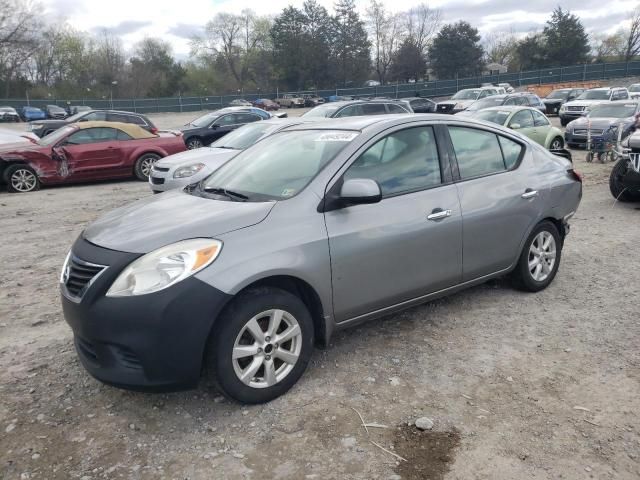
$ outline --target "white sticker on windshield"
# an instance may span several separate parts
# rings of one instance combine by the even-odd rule
[[[295,189],[291,188],[284,188],[281,194],[282,197],[290,197],[294,195],[296,191]]]
[[[498,111],[498,114],[503,115],[508,115],[512,112],[506,111]]]
[[[320,135],[315,141],[320,142],[347,142],[353,140],[358,134],[354,132],[332,132],[330,133],[325,133]]]

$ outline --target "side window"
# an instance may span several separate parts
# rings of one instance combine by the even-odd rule
[[[527,101],[526,97],[522,96],[520,96],[516,98],[516,105],[528,106],[529,104]]]
[[[405,109],[398,105],[394,104],[387,104],[387,109],[388,107],[389,114],[403,114],[408,113]],[[415,104],[416,108],[421,107],[423,106],[421,105],[416,105]]]
[[[461,179],[467,179],[499,172],[507,170],[506,168],[499,142],[497,137],[494,133],[470,128],[460,127],[449,127],[449,131],[457,161]]]
[[[489,96],[489,92],[485,90],[486,91],[482,91],[478,97],[478,99],[481,99],[486,97]]]
[[[92,112],[87,115],[83,117],[82,117],[81,121],[105,121],[106,119],[106,113],[104,112]]]
[[[362,110],[362,105],[352,105],[344,108],[338,112],[335,116],[337,118],[341,117],[360,116],[364,115],[363,111]]]
[[[512,97],[510,98],[509,98],[505,101],[504,101],[503,105],[516,105],[516,98]]]
[[[385,105],[381,103],[377,103],[377,104],[372,103],[370,104],[366,104],[362,105],[362,110],[364,115],[375,115],[386,114],[387,112],[385,108]]]
[[[226,126],[235,124],[235,117],[237,117],[233,114],[227,114],[229,115],[224,115],[216,120],[213,124],[220,126]]]
[[[108,116],[109,121],[117,122],[128,123],[128,116],[126,115],[114,113],[109,113]]]
[[[629,98],[628,92],[623,90],[619,92],[619,99],[624,100]]]
[[[244,124],[254,122],[260,120],[261,118],[255,115],[251,114],[235,114],[236,119],[235,122],[237,124]]]
[[[117,139],[117,130],[110,128],[90,128],[86,129],[80,130],[67,137],[67,144],[78,145],[103,142],[112,141]]]
[[[505,165],[508,170],[514,167],[517,163],[519,159],[523,149],[521,145],[514,141],[501,136],[498,136],[499,141],[502,151],[504,159]]]
[[[547,118],[540,112],[536,110],[530,112],[532,113],[534,120],[534,126],[548,126],[549,122]]]
[[[138,116],[130,115],[129,115],[126,123],[130,123],[142,126],[146,126],[147,124],[144,119]]]
[[[132,137],[123,131],[119,130],[116,130],[117,134],[117,140],[121,141],[132,140]]]
[[[530,128],[534,126],[534,122],[533,117],[530,110],[522,110],[514,114],[509,123],[509,127],[514,128]]]
[[[367,149],[349,168],[344,175],[344,179],[355,178],[367,178],[375,180],[379,183],[383,196],[387,196],[419,190],[441,184],[441,173],[434,133],[432,127],[415,127],[393,133],[383,138]]]

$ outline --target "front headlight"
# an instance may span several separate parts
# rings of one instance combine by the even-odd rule
[[[454,105],[454,109],[459,110],[465,109],[465,105],[462,103],[457,103]]]
[[[197,173],[205,167],[205,164],[201,163],[196,163],[198,164],[194,164],[187,166],[178,168],[174,173],[173,177],[177,179],[178,178],[185,178],[190,177]]]
[[[222,248],[222,242],[214,239],[199,238],[178,242],[161,248],[147,254],[131,263],[115,280],[105,296],[112,297],[122,297],[142,295],[159,291],[169,287],[193,275],[211,264],[218,256]]]

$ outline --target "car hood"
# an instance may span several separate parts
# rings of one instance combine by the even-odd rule
[[[13,141],[15,142],[0,145],[0,157],[7,153],[19,155],[22,154],[36,152],[40,151],[43,147],[32,143],[25,139],[25,142]]]
[[[189,165],[195,163],[202,163],[213,167],[220,166],[240,152],[239,150],[204,147],[186,151],[166,157],[156,162],[155,165],[159,167],[170,168]]]
[[[239,202],[215,200],[196,196],[178,190],[148,197],[107,213],[89,225],[82,234],[84,238],[95,245],[114,250],[135,253],[147,253],[163,246],[187,239],[202,237],[214,237],[259,223],[267,217],[276,202]]]
[[[604,117],[594,118],[582,117],[570,122],[571,128],[586,128],[590,122],[590,129],[606,129],[612,126],[618,125],[620,123],[627,124],[633,120],[630,118],[612,118]]]

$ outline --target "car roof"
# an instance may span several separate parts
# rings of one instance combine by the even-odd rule
[[[80,130],[91,128],[112,128],[123,131],[133,138],[135,139],[154,138],[158,136],[151,133],[137,125],[128,123],[100,121],[89,121],[87,122],[82,122],[73,124],[73,128]]]

